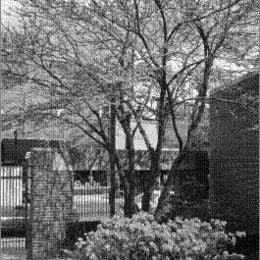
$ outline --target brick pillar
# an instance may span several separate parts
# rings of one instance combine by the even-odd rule
[[[43,149],[33,149],[30,161],[32,168],[31,204],[30,213],[30,231],[31,237],[29,242],[28,240],[28,258],[33,260],[46,259],[57,256],[60,250],[64,245],[63,243],[65,238],[66,224],[71,218],[72,208],[72,171],[67,166],[65,161],[61,155],[54,149],[45,148]]]

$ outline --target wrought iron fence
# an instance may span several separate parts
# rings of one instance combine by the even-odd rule
[[[27,207],[24,202],[26,201],[24,197],[26,186],[23,177],[23,167],[19,166],[2,166],[0,169],[1,178],[0,176],[0,193],[1,221],[1,250],[13,250],[25,248],[25,240],[27,213]]]
[[[0,190],[1,224],[1,250],[5,251],[26,250],[27,245],[30,234],[29,232],[31,196],[31,167],[13,166],[1,166]],[[105,173],[101,171],[94,172],[83,172],[74,174],[73,191],[73,215],[75,220],[87,222],[103,220],[110,217],[110,210],[109,197],[110,187],[108,186]],[[123,205],[123,198],[122,196],[116,199],[116,212],[119,213]]]
[[[110,188],[106,180],[106,174],[102,171],[95,171],[91,173],[87,172],[82,174],[76,173],[75,178],[73,190],[73,210],[80,220],[97,220],[110,217],[110,211],[109,196]],[[116,208],[116,212],[119,213],[123,205],[123,197],[118,197],[115,202]]]

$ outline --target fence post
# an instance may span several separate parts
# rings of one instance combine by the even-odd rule
[[[25,213],[25,225],[26,229],[25,240],[25,246],[27,250],[30,243],[31,235],[31,228],[29,214],[29,210],[28,203],[30,203],[31,185],[31,178],[32,166],[28,161],[24,166],[24,173],[25,191],[24,201]]]
[[[71,179],[70,168],[69,170],[60,153],[55,149],[46,148],[40,149],[33,149],[31,156],[30,163],[32,165],[31,198],[30,217],[31,229],[30,227],[31,238],[28,242],[27,258],[31,260],[52,258],[57,256],[64,245],[66,230],[66,223],[71,220],[72,214],[72,192],[70,183]]]

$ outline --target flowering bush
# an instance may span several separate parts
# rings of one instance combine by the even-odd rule
[[[217,220],[212,220],[210,223],[206,222],[202,222],[198,219],[184,220],[177,218],[173,221],[161,224],[157,223],[151,215],[140,213],[130,219],[126,218],[115,217],[99,226],[96,232],[91,232],[85,235],[85,239],[80,239],[76,244],[77,247],[73,254],[74,259],[81,260],[99,260],[103,259],[110,260],[133,260],[138,259],[143,260],[148,259],[157,260],[161,259],[168,260],[172,259],[181,260],[222,260],[227,259],[231,260],[244,259],[243,256],[235,254],[230,255],[225,249],[227,244],[231,243],[235,243],[235,235],[225,233],[225,223]]]

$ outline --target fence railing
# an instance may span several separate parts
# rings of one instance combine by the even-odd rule
[[[1,224],[1,238],[0,245],[2,250],[8,249],[9,250],[17,249],[25,247],[25,221],[26,217],[24,204],[23,201],[24,188],[23,175],[23,167],[19,166],[2,166],[0,169],[0,200],[1,214],[0,218]]]
[[[31,184],[30,167],[14,166],[2,166],[1,169],[0,185],[1,233],[1,249],[5,251],[12,251],[26,248],[26,233],[28,228],[27,224],[30,223],[31,189]],[[95,178],[88,178],[82,181],[78,180],[74,181],[73,194],[73,209],[72,209],[76,219],[80,221],[95,221],[110,217],[110,212],[109,195],[110,189],[105,182],[99,181],[104,174],[104,172],[96,173]],[[123,198],[121,197],[116,199],[116,211],[118,214],[123,204]]]

